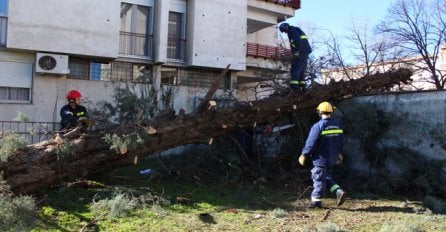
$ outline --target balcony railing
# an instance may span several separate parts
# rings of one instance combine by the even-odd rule
[[[28,144],[32,144],[46,140],[51,139],[56,131],[58,131],[60,127],[60,123],[50,122],[30,122],[8,121],[0,121],[0,139],[4,133],[11,132],[17,135],[22,136],[25,138]]]
[[[168,38],[167,53],[167,58],[176,60],[183,61],[185,60],[185,53],[186,41],[185,39],[173,38]]]
[[[7,28],[7,17],[4,17],[0,16],[0,46],[6,46],[6,42]]]
[[[265,0],[263,1],[272,2],[278,4],[282,4],[282,5],[291,7],[295,9],[300,9],[301,1],[299,0]]]
[[[119,54],[123,55],[138,56],[151,58],[152,56],[152,47],[153,35],[145,34],[141,34],[121,31],[120,34],[120,47]]]
[[[247,43],[247,56],[252,56],[257,58],[272,59],[280,59],[286,57],[288,57],[291,53],[289,49],[282,48],[273,46],[264,45],[253,43]]]

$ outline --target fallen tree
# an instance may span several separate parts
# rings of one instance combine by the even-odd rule
[[[135,122],[131,125],[117,125],[113,127],[91,130],[86,130],[80,127],[68,133],[50,140],[28,146],[24,149],[19,150],[5,162],[0,163],[0,168],[14,193],[32,193],[44,188],[52,186],[67,180],[89,176],[123,166],[138,162],[139,158],[170,148],[185,144],[202,143],[212,144],[213,139],[235,131],[243,127],[254,126],[258,123],[274,121],[284,114],[312,107],[325,100],[334,100],[352,96],[372,90],[386,89],[398,84],[410,81],[411,72],[403,69],[390,72],[364,77],[360,79],[343,82],[337,82],[327,85],[313,86],[305,94],[298,96],[276,96],[244,105],[218,109],[212,104],[208,104],[203,112],[192,114],[176,114],[172,112],[148,121]]]

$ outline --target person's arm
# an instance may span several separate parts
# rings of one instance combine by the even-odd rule
[[[291,51],[293,56],[295,56],[295,58],[299,58],[300,47],[301,41],[299,30],[296,28],[290,28],[288,35],[289,38]]]
[[[77,117],[80,118],[89,118],[88,112],[87,112],[86,108],[82,106],[78,106],[79,108],[78,114]]]
[[[75,116],[73,112],[66,107],[63,107],[60,112],[62,127],[64,127],[63,129],[67,127],[76,126],[77,121],[77,117]]]
[[[302,154],[306,156],[310,156],[313,152],[318,141],[321,130],[320,126],[318,124],[314,124],[316,125],[313,125],[310,131],[309,135],[307,139],[304,147],[302,150]]]

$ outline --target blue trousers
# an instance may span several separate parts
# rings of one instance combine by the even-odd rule
[[[305,80],[305,72],[307,65],[308,58],[308,54],[301,54],[299,58],[294,58],[293,56],[291,63],[291,71],[290,69],[291,75],[291,81],[299,81],[301,85],[302,84],[303,84]]]
[[[340,187],[332,178],[331,176],[332,166],[327,167],[325,166],[314,166],[311,171],[311,175],[313,182],[313,190],[311,194],[311,201],[315,202],[320,201],[322,201],[322,197],[323,197],[325,193],[327,188],[331,191],[329,192],[335,193],[337,189],[341,188]]]

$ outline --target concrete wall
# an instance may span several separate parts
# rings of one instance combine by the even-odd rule
[[[10,121],[16,118],[19,112],[25,114],[31,121],[50,122],[59,122],[60,118],[59,111],[61,107],[67,103],[65,95],[69,90],[74,89],[80,91],[83,97],[84,101],[88,101],[97,102],[103,100],[111,102],[111,95],[113,92],[113,86],[109,82],[68,79],[64,76],[60,77],[54,76],[44,76],[35,74],[33,81],[33,86],[32,103],[28,104],[3,104],[0,108],[0,120]],[[84,105],[87,107],[93,107],[93,105]]]
[[[155,13],[154,22],[154,54],[155,62],[166,62],[167,52],[168,29],[169,3],[171,2],[164,0],[155,0],[155,6],[154,15]]]
[[[247,42],[255,43],[265,45],[274,46],[278,46],[281,41],[279,40],[278,35],[278,30],[275,24],[274,26],[268,27],[264,29],[258,31],[254,33],[251,33],[247,35]]]
[[[120,1],[112,0],[97,0],[93,1],[87,0],[41,0],[37,1],[21,0],[9,1],[7,48],[21,49],[62,53],[116,58],[118,54],[119,42]]]
[[[379,139],[379,145],[383,147],[392,148],[406,148],[426,157],[430,159],[439,160],[446,160],[446,91],[433,91],[429,92],[420,92],[398,93],[358,97],[348,100],[342,101],[339,108],[342,109],[348,119],[353,120],[356,118],[354,106],[368,104],[376,104],[384,113],[385,120],[391,120],[390,126]],[[361,134],[366,133],[365,128],[360,128],[356,125],[354,131],[346,131],[347,137],[346,141],[345,152],[353,162],[355,168],[363,172],[365,158],[364,160],[363,143],[360,138]],[[386,165],[390,165],[388,170],[392,170],[392,164],[387,162]],[[379,114],[375,117],[381,117]],[[372,127],[375,125],[367,125]]]
[[[229,1],[225,0],[216,0],[212,1],[202,0],[189,1],[188,13],[189,27],[187,30],[188,35],[187,39],[189,47],[187,54],[189,55],[187,59],[190,65],[199,66],[224,68],[231,63],[231,69],[236,70],[245,70],[246,60],[246,37],[247,13],[246,0]]]

